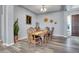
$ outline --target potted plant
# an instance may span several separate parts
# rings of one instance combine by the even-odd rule
[[[15,44],[18,40],[18,34],[19,30],[18,19],[14,22],[14,42]]]

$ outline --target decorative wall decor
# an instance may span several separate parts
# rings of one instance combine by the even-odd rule
[[[28,15],[26,15],[26,24],[31,24],[32,20],[32,17]]]
[[[57,24],[57,22],[54,22],[54,24]]]
[[[50,20],[50,23],[53,23],[53,20]]]
[[[45,16],[44,22],[48,22],[48,18],[46,17]]]

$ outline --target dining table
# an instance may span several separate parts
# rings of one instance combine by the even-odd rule
[[[35,31],[31,33],[33,37],[33,41],[34,40],[36,35],[37,36],[43,37],[46,33],[47,35],[48,30],[38,30],[40,31]]]

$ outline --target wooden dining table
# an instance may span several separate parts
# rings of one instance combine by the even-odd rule
[[[35,31],[31,34],[34,35],[43,35],[47,33],[47,30],[38,30],[40,31]]]
[[[45,30],[38,30],[40,31],[35,31],[32,33],[31,33],[33,37],[33,41],[35,38],[35,36],[43,36],[49,31]]]

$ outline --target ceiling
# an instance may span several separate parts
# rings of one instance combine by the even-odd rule
[[[42,6],[43,5],[21,5],[21,7],[25,8],[32,12],[36,14],[43,14],[45,12],[41,12],[40,10]],[[47,10],[45,13],[50,13],[48,12],[52,13],[50,12],[55,12],[59,11],[64,10],[64,5],[46,5],[44,6],[48,9]]]

